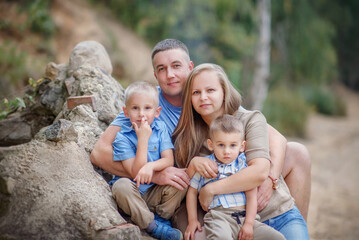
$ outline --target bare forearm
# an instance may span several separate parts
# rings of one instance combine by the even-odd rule
[[[148,140],[141,140],[139,139],[138,141],[136,154],[135,159],[131,168],[131,175],[136,176],[139,170],[146,164],[147,164],[147,158],[148,144]]]
[[[253,225],[257,212],[257,189],[255,188],[245,192],[246,198],[246,215],[245,222]]]
[[[275,129],[269,125],[268,124],[269,140],[270,154],[272,162],[270,170],[270,173],[269,173],[272,178],[277,178],[279,177],[281,173],[283,168],[286,150],[286,146],[287,142],[286,138],[282,135]]]
[[[190,186],[187,192],[186,199],[187,214],[188,216],[188,222],[195,221],[199,220],[198,219],[197,212],[197,190],[191,187]]]
[[[113,149],[112,144],[115,138],[117,133],[122,129],[117,126],[109,126],[97,142],[92,150],[90,158],[92,163],[93,164],[112,174],[119,176],[126,177],[131,177],[128,173],[124,168],[121,162],[113,161]]]
[[[263,158],[252,159],[249,163],[249,166],[245,168],[233,175],[227,178],[208,184],[209,189],[213,195],[226,194],[237,192],[246,191],[257,187],[262,184],[262,183],[268,176],[270,164],[268,160]]]

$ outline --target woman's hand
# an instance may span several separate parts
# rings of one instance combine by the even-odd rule
[[[273,189],[272,187],[273,185],[270,179],[268,178],[258,187],[257,198],[257,212],[259,212],[263,210],[267,205],[273,193]]]
[[[194,157],[191,161],[189,165],[189,168],[191,168],[195,171],[193,172],[197,172],[202,176],[206,178],[216,178],[218,173],[217,164],[213,161],[210,159],[206,157]]]
[[[186,189],[190,182],[190,179],[186,172],[185,168],[168,167],[163,170],[155,173],[151,181],[159,185],[170,185],[174,187],[179,190],[181,190]]]

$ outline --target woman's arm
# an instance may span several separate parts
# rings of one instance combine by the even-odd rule
[[[269,175],[274,179],[278,179],[282,171],[283,166],[285,158],[287,139],[275,129],[272,126],[268,125],[269,143],[270,152],[271,160],[271,165]],[[268,177],[261,185],[258,190],[258,211],[261,211],[268,204],[269,200],[272,195],[273,191],[273,183]]]
[[[199,200],[203,209],[207,210],[210,203],[213,199],[214,195],[227,194],[237,192],[246,191],[258,187],[268,176],[269,171],[270,167],[270,163],[268,159],[262,158],[255,158],[249,162],[247,167],[236,173],[226,178],[208,184],[202,188],[199,194]]]

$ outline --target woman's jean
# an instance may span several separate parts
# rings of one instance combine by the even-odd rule
[[[309,240],[309,236],[306,222],[305,221],[300,212],[296,206],[294,206],[294,208],[287,212],[281,215],[265,221],[262,223],[264,223],[272,227],[283,234],[287,240]]]

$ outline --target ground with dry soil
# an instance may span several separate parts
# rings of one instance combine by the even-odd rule
[[[359,189],[357,185],[359,181],[359,94],[342,87],[338,87],[339,93],[347,104],[348,109],[348,113],[346,117],[328,117],[316,114],[311,116],[307,127],[308,139],[304,140],[299,140],[307,146],[311,154],[312,164],[312,192],[309,210],[308,224],[311,240],[328,239],[359,239]]]

